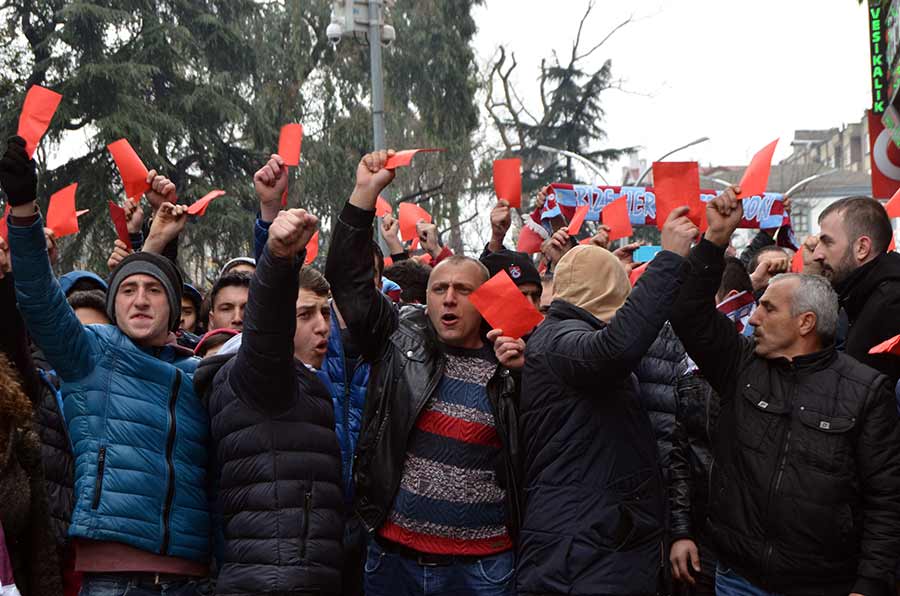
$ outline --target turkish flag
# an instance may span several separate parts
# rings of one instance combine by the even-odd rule
[[[900,148],[892,141],[890,132],[885,129],[880,116],[868,110],[868,119],[870,146],[870,152],[872,175],[872,196],[877,199],[890,199],[900,188]]]

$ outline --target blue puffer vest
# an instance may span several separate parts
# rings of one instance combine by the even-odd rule
[[[353,370],[347,370],[343,342],[338,317],[332,305],[331,327],[326,358],[319,376],[330,392],[334,406],[336,432],[340,444],[342,460],[342,475],[345,504],[351,504],[353,497],[353,459],[361,426],[368,382],[370,374],[370,365],[359,360]]]
[[[61,379],[65,417],[75,454],[75,506],[69,531],[71,537],[120,542],[154,553],[206,561],[209,554],[209,521],[206,474],[209,418],[194,391],[192,377],[198,361],[172,346],[143,350],[113,325],[82,326],[67,303],[48,263],[41,220],[28,227],[9,226],[18,305],[31,335]]]

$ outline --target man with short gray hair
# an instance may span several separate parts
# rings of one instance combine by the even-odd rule
[[[744,212],[735,187],[729,189],[706,206],[709,225],[704,238],[691,252],[689,273],[671,315],[672,325],[707,380],[721,397],[721,411],[713,443],[714,462],[710,484],[708,529],[719,556],[715,591],[723,596],[784,594],[867,595],[893,593],[894,569],[900,546],[900,426],[889,379],[834,348],[839,302],[825,278],[787,273],[773,278],[749,322],[756,328],[752,339],[738,335],[733,324],[715,310],[714,297],[724,266],[723,253]]]

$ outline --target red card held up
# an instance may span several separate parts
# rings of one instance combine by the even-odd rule
[[[741,191],[737,198],[743,199],[758,195],[762,195],[765,191],[767,186],[771,168],[771,164],[776,147],[779,139],[776,139],[754,155],[743,176],[739,185]]]
[[[697,162],[656,162],[652,164],[654,183],[653,187],[656,205],[656,221],[658,229],[662,229],[671,211],[682,206],[691,207],[688,216],[695,225],[701,226],[705,206],[700,199],[700,189],[699,166]]]
[[[0,219],[0,236],[4,241],[8,241],[8,224],[7,220],[10,210],[10,205],[6,203],[2,216]]]
[[[524,296],[509,276],[503,269],[468,296],[470,301],[493,329],[501,329],[505,336],[512,337],[517,339],[528,333],[543,321],[543,317],[530,301]]]
[[[900,217],[900,189],[892,196],[892,197],[885,206],[889,218],[896,218]]]
[[[632,269],[629,275],[629,280],[632,286],[634,286],[647,269],[649,262],[636,267]]]
[[[306,247],[306,255],[304,265],[309,265],[315,260],[318,255],[319,249],[319,233],[320,232],[316,231],[308,243]]]
[[[404,202],[399,204],[399,220],[400,236],[403,241],[409,241],[418,239],[416,228],[416,224],[420,219],[430,223],[433,221],[431,215],[421,207],[413,203]]]
[[[54,114],[62,98],[60,94],[38,85],[32,85],[26,94],[19,120],[17,134],[26,140],[26,151],[29,157],[32,157],[41,139],[47,130]]]
[[[210,203],[214,200],[226,194],[224,190],[213,190],[205,195],[200,199],[189,206],[187,212],[189,215],[203,216]]]
[[[897,335],[875,346],[869,350],[869,354],[878,354],[882,353],[889,354],[900,355],[900,335]]]
[[[109,201],[108,204],[110,216],[116,230],[118,239],[125,243],[129,248],[131,245],[129,232],[127,226],[127,217],[124,209],[112,201]]]
[[[633,235],[633,229],[630,218],[627,200],[627,196],[624,195],[605,206],[601,211],[602,223],[609,227],[609,241],[611,242],[622,238],[626,238]]]
[[[51,195],[46,220],[46,224],[54,233],[57,238],[61,238],[78,232],[79,230],[75,205],[75,197],[77,186],[77,182],[62,189]]]
[[[278,153],[282,158],[286,166],[298,166],[301,153],[303,130],[302,124],[296,123],[283,125],[280,131]]]
[[[149,172],[126,139],[120,139],[108,145],[108,149],[113,157],[121,176],[127,198],[136,199],[150,189],[150,185],[145,181]]]
[[[442,152],[446,149],[436,148],[426,148],[422,149],[415,149],[398,151],[393,155],[388,158],[384,166],[385,169],[392,170],[396,169],[398,167],[405,167],[410,165],[414,156],[418,153],[423,152]]]
[[[804,265],[803,254],[803,249],[801,248],[795,252],[791,262],[791,273],[802,273]]]
[[[538,253],[541,252],[541,247],[543,243],[543,238],[533,230],[527,226],[523,226],[520,231],[517,244],[517,251],[528,254]]]
[[[510,207],[521,208],[521,189],[522,185],[521,168],[521,160],[518,158],[495,160],[493,163],[493,178],[495,193],[498,199],[503,199],[507,201]]]
[[[577,207],[569,223],[567,230],[568,235],[572,237],[576,236],[580,231],[590,206],[586,204]]]
[[[392,213],[392,208],[389,202],[381,196],[379,195],[376,201],[376,206],[375,213],[376,217],[383,217],[388,214]]]

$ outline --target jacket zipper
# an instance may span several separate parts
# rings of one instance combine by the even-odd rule
[[[309,534],[309,529],[310,515],[312,504],[312,493],[311,488],[305,494],[303,520],[304,525],[301,540],[300,559],[305,561],[307,552],[307,542]]]
[[[766,518],[770,520],[770,509],[779,492],[783,478],[787,457],[790,451],[790,444],[792,433],[792,420],[789,420],[783,448],[777,471],[774,485],[770,493],[767,506]],[[774,545],[768,540],[766,540],[766,549],[764,554],[763,567],[763,578],[768,576],[770,560],[774,550]],[[794,398],[795,398],[798,391],[796,376],[795,374],[794,383]],[[793,399],[792,398],[790,406],[792,410],[795,399]]]
[[[168,403],[169,423],[169,432],[167,437],[166,450],[167,484],[166,498],[163,513],[163,539],[160,553],[164,555],[168,554],[170,538],[170,518],[175,489],[175,474],[173,458],[174,445],[176,436],[176,402],[181,383],[181,370],[177,370],[172,386]]]
[[[97,510],[101,496],[106,454],[106,447],[102,446],[99,450],[97,464],[97,472],[92,505],[92,509]]]

